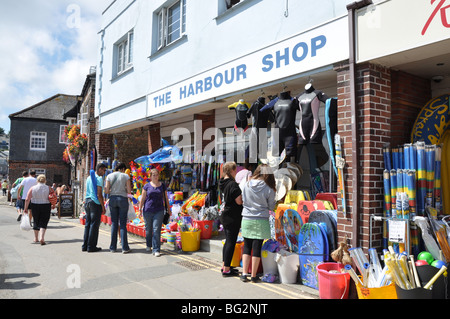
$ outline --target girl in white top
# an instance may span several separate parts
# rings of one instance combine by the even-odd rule
[[[40,242],[41,246],[46,244],[44,238],[50,217],[51,211],[51,205],[49,199],[50,187],[46,185],[46,179],[45,175],[39,175],[37,178],[37,185],[31,187],[27,194],[24,210],[26,213],[29,206],[31,209],[33,221],[33,227],[35,238],[34,243]],[[31,221],[31,215],[30,218]]]

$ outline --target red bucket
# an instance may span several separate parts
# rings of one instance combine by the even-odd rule
[[[194,227],[195,227],[201,230],[201,239],[210,239],[212,235],[213,226],[213,222],[212,220],[208,220],[200,221],[196,220],[195,222],[194,220]]]
[[[350,275],[347,273],[341,273],[340,271],[344,268],[343,264],[335,263],[323,263],[318,265],[317,264],[317,268],[319,288],[319,297],[322,299],[348,299],[350,284]],[[332,270],[340,272],[338,273],[330,273]]]

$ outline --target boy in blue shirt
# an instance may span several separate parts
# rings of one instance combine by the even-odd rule
[[[86,191],[85,204],[86,220],[84,236],[84,241],[82,247],[82,251],[93,252],[101,251],[101,248],[97,246],[101,216],[105,211],[103,196],[103,176],[105,173],[107,168],[105,164],[101,163],[97,165],[95,175],[95,181],[92,181],[91,176],[88,177],[86,181]]]

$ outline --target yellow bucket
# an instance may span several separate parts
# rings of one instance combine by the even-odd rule
[[[356,285],[358,297],[360,299],[398,299],[397,294],[394,283],[391,283],[390,285],[378,288],[365,288],[363,287],[359,284]]]
[[[181,237],[181,242],[182,250],[186,252],[198,251],[200,248],[200,238],[201,232],[199,229],[198,231],[190,232],[182,232],[180,233]]]
[[[235,246],[235,248],[234,252],[230,266],[233,267],[240,267],[241,258],[242,258],[243,247],[244,243],[242,242],[237,242]],[[225,243],[225,239],[221,241],[223,246]]]

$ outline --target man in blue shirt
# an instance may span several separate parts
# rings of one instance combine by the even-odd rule
[[[85,204],[86,220],[84,236],[84,241],[82,247],[82,251],[93,252],[101,251],[101,248],[97,246],[101,216],[105,211],[103,196],[103,176],[105,173],[107,168],[105,164],[101,163],[97,165],[95,175],[95,181],[92,181],[91,176],[88,177],[86,181],[86,191]]]

